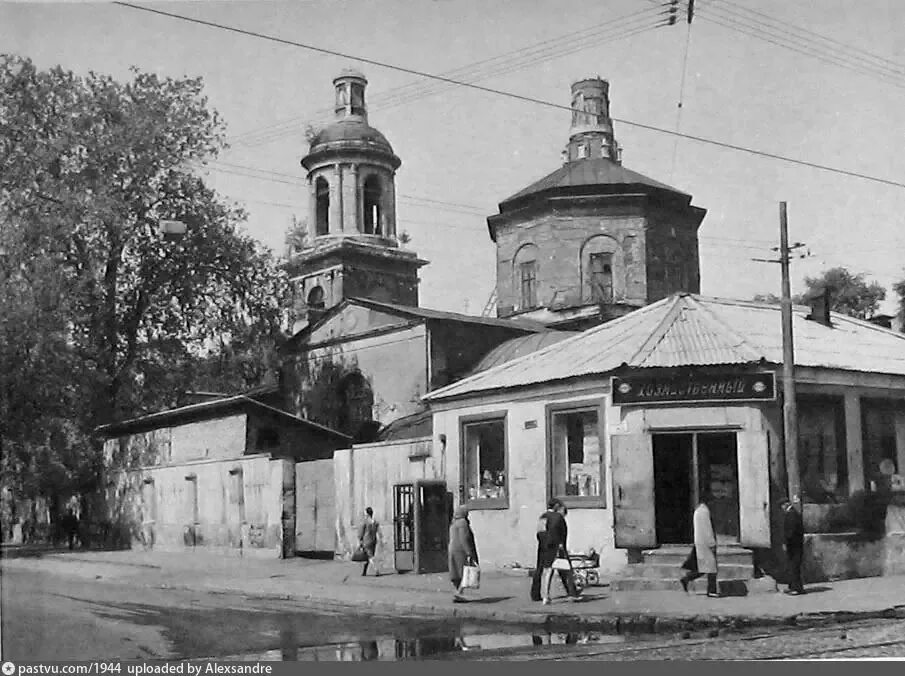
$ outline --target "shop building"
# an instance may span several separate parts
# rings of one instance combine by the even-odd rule
[[[446,479],[458,502],[469,506],[483,564],[532,566],[535,522],[550,497],[561,497],[569,509],[570,550],[600,552],[603,569],[613,572],[645,560],[645,552],[691,543],[691,513],[702,491],[714,493],[713,518],[722,550],[753,567],[753,551],[768,563],[781,536],[777,508],[786,486],[781,397],[782,348],[780,306],[677,294],[539,351],[472,376],[426,395],[434,413],[433,434],[447,440]],[[832,554],[821,532],[844,529],[830,521],[855,492],[899,481],[905,465],[905,336],[822,308],[794,307],[794,328],[800,435],[799,452],[812,578],[849,576],[890,572],[904,565],[899,535],[886,534],[886,545],[863,551],[872,561]],[[830,538],[838,552],[843,533]]]

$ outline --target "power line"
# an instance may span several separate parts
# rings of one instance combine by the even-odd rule
[[[572,107],[528,96],[500,90],[472,83],[463,82],[398,65],[390,64],[373,59],[314,46],[256,32],[123,2],[113,2],[118,5],[248,36],[357,61],[380,67],[386,68],[477,90],[521,101],[572,112]],[[680,133],[651,125],[614,117],[613,121],[637,128],[687,139],[714,146],[838,174],[905,189],[905,183],[807,161],[698,136]]]
[[[648,7],[618,18],[605,21],[580,30],[564,34],[503,54],[478,61],[443,73],[446,77],[482,79],[516,71],[539,62],[577,52],[610,41],[599,34],[600,29],[623,24],[614,34],[616,40],[631,34],[620,33],[642,18],[648,20],[656,16],[655,7]],[[409,83],[370,98],[372,109],[381,109],[435,94],[443,90],[426,88],[420,81]],[[278,138],[287,131],[276,127],[294,126],[307,118],[297,116],[267,126],[257,131],[253,130],[232,138],[242,145],[256,145],[268,141],[275,132]],[[315,116],[326,116],[333,112],[331,107],[318,110]],[[636,29],[632,34],[659,27],[661,23]],[[563,42],[568,43],[568,48],[563,49]],[[255,137],[250,143],[246,137]],[[491,65],[494,70],[488,70]]]

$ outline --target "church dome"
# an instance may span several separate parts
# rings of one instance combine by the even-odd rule
[[[361,145],[371,148],[384,150],[389,153],[394,153],[391,145],[382,133],[361,120],[341,120],[332,123],[318,132],[311,141],[310,148],[310,154],[323,150],[342,147],[346,148]]]

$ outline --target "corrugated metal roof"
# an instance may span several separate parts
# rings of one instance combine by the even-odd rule
[[[571,331],[547,331],[513,338],[499,345],[482,358],[472,370],[469,375],[481,372],[534,352],[573,336],[578,335],[579,332]]]
[[[690,196],[674,188],[631,170],[606,158],[586,158],[568,163],[501,202],[502,206],[527,196],[549,190],[595,186],[637,186],[654,188],[690,198]]]
[[[639,368],[753,363],[761,360],[776,364],[782,363],[781,313],[779,305],[678,294],[654,303],[625,316],[430,393],[424,398],[436,400],[484,391],[511,388],[583,376],[604,374],[625,365]],[[832,328],[806,319],[810,308],[796,307],[793,311],[796,365],[905,376],[905,335],[832,312]]]

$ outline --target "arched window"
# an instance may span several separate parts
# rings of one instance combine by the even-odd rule
[[[340,382],[338,391],[340,407],[338,418],[338,426],[340,431],[356,436],[362,427],[373,420],[373,393],[370,385],[360,372],[354,372],[344,377]]]
[[[517,310],[527,310],[537,307],[539,303],[538,296],[538,251],[536,246],[532,244],[526,244],[517,251],[513,263],[513,285],[518,301]]]
[[[329,233],[329,216],[330,204],[329,183],[322,177],[318,177],[315,182],[316,216],[316,236],[325,235]]]
[[[382,234],[380,230],[381,216],[381,198],[382,190],[380,180],[377,176],[371,175],[365,180],[363,188],[364,220],[364,233],[378,235]]]
[[[307,305],[310,310],[323,310],[325,306],[325,296],[323,288],[320,286],[314,286],[309,292],[307,298]]]
[[[313,323],[322,315],[325,308],[325,295],[322,286],[315,286],[309,291],[306,302],[309,323]]]
[[[593,303],[612,303],[617,296],[617,290],[621,289],[618,271],[621,267],[620,249],[618,243],[614,238],[604,235],[597,235],[586,241],[582,248],[581,261],[582,287],[582,298],[584,302]]]

